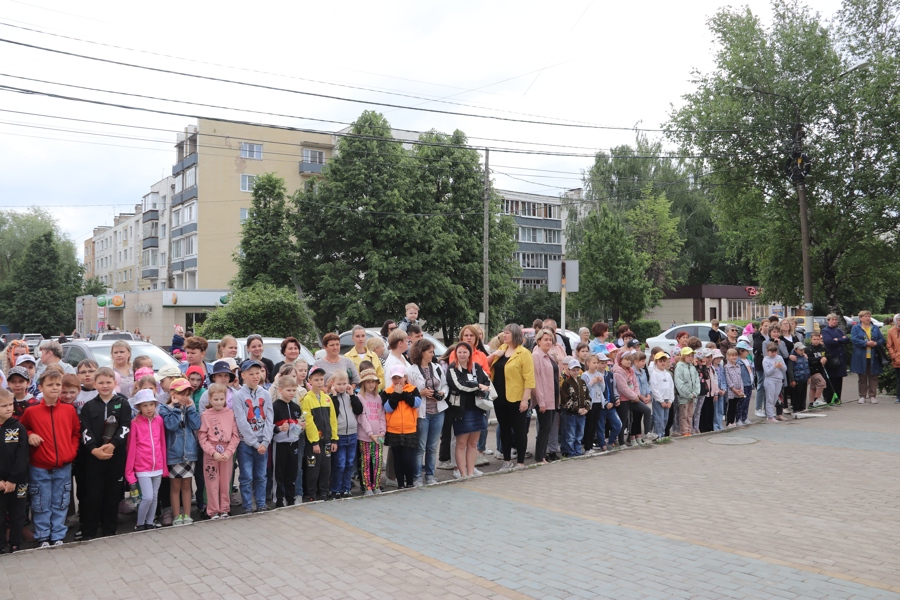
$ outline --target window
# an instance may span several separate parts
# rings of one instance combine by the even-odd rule
[[[196,167],[190,167],[185,173],[184,178],[185,176],[184,187],[186,190],[196,185]]]
[[[544,218],[551,219],[560,219],[560,205],[546,204],[544,206],[545,211]]]
[[[171,255],[173,260],[181,258],[182,254],[181,255],[182,245],[182,240],[180,239],[172,242]]]
[[[241,144],[241,158],[247,159],[262,160],[262,144],[254,144],[243,142]]]
[[[183,191],[183,185],[182,187],[183,180],[182,175],[179,174],[179,175],[174,178],[175,182],[174,181],[175,185],[174,192],[177,194]]]
[[[181,225],[181,211],[179,210],[175,210],[172,214],[172,224],[173,228]]]
[[[542,229],[526,227],[519,227],[519,241],[524,242],[542,243],[543,239],[543,231]]]
[[[532,202],[521,202],[520,213],[518,213],[522,216],[527,216],[534,217],[538,216],[537,212],[537,204]]]
[[[159,230],[159,221],[150,221],[143,224],[143,234],[144,238],[157,237]]]
[[[196,254],[195,243],[197,237],[192,235],[188,237],[183,240],[184,244],[183,250],[184,256],[192,256]]]
[[[167,199],[166,195],[160,195],[158,210],[164,210],[166,207],[166,199]]]
[[[159,253],[157,249],[149,249],[143,251],[142,264],[143,268],[157,267],[159,263],[158,261]]]
[[[548,229],[544,231],[545,235],[545,243],[552,244],[561,244],[561,230],[556,230]]]
[[[324,152],[319,150],[303,149],[303,162],[315,164],[324,164]]]
[[[160,252],[159,255],[159,262],[160,266],[167,266],[166,257],[166,252]]]
[[[519,202],[514,200],[510,200],[504,199],[503,204],[503,214],[517,215],[519,211]]]
[[[546,287],[546,279],[519,279],[518,282],[520,289],[528,289],[535,290],[542,289]]]
[[[249,212],[249,209],[245,208],[241,208],[240,211],[240,223],[242,224],[247,220]]]
[[[195,203],[190,204],[185,206],[182,212],[182,223],[186,224],[194,221],[194,215]]]
[[[240,190],[243,192],[252,192],[252,189],[255,182],[256,176],[243,174],[241,176],[241,185]]]
[[[158,229],[159,233],[159,238],[165,239],[166,235],[166,225],[164,224],[160,224]]]
[[[146,211],[151,210],[157,210],[160,196],[157,192],[152,192],[144,197],[143,209]]]

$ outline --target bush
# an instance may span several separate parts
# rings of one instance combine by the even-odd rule
[[[873,314],[873,318],[884,323],[887,325],[892,323],[895,313],[889,314]]]
[[[198,335],[212,339],[220,338],[227,334],[242,337],[255,333],[267,337],[283,338],[290,336],[297,337],[305,346],[312,347],[317,346],[317,337],[311,315],[294,290],[263,283],[258,283],[249,287],[234,291],[228,304],[210,313],[207,318],[194,332]]]
[[[662,331],[659,321],[642,319],[640,320],[635,320],[629,323],[631,331],[635,333],[636,338],[643,344],[649,338],[659,335]],[[616,323],[611,333],[614,336],[616,329],[624,323],[620,321]]]

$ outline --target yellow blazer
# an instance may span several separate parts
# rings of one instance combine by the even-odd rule
[[[534,365],[531,353],[523,346],[518,346],[508,360],[504,369],[507,400],[511,402],[520,402],[523,398],[525,389],[535,389]],[[494,363],[491,363],[491,378],[495,377]],[[498,350],[505,352],[508,346],[504,343]]]

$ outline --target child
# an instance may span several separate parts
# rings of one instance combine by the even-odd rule
[[[67,532],[66,519],[70,500],[72,463],[77,456],[80,433],[80,425],[77,413],[71,405],[57,403],[62,387],[62,372],[48,368],[41,374],[38,382],[43,398],[40,404],[31,407],[22,415],[21,422],[28,434],[28,442],[31,446],[28,490],[31,497],[31,506],[35,540],[39,542],[41,548],[62,545]],[[8,484],[4,489],[10,489]]]
[[[706,349],[701,349],[695,353],[695,365],[700,381],[700,393],[696,400],[692,421],[692,425],[691,434],[700,434],[700,419],[703,407],[708,397],[712,401],[711,391],[712,391],[709,357]]]
[[[652,410],[652,392],[649,380],[649,375],[647,367],[647,356],[642,351],[638,351],[632,354],[633,360],[633,368],[637,376],[639,393],[638,398],[638,402],[648,407],[645,417],[644,428],[646,431],[645,438],[651,442],[659,436],[653,431]]]
[[[564,456],[580,456],[584,454],[584,449],[581,442],[584,435],[586,416],[591,407],[591,399],[585,382],[581,377],[582,371],[580,362],[578,358],[571,358],[568,363],[568,374],[560,389],[560,408],[568,413],[565,420],[566,426],[566,435],[562,450]]]
[[[155,529],[154,519],[158,502],[159,489],[162,478],[166,471],[166,432],[163,420],[157,413],[157,403],[154,389],[140,389],[131,400],[132,405],[139,413],[132,419],[132,431],[128,438],[125,480],[132,489],[139,489],[141,498],[137,511],[136,531]]]
[[[763,368],[765,376],[766,412],[767,422],[774,423],[785,420],[783,416],[775,414],[775,405],[778,400],[784,386],[786,366],[784,360],[779,353],[779,347],[777,343],[773,342],[769,342],[766,346],[767,355],[763,360]]]
[[[380,484],[386,421],[384,407],[378,392],[380,385],[380,380],[374,368],[363,368],[361,362],[359,398],[364,411],[357,418],[357,434],[360,458],[360,482],[366,496],[380,493]]]
[[[793,363],[793,368],[788,371],[792,411],[797,419],[796,413],[805,411],[807,407],[806,401],[808,381],[810,377],[810,366],[809,361],[805,354],[805,346],[801,341],[794,344],[792,355],[797,359]]]
[[[738,425],[750,425],[751,423],[748,416],[750,403],[753,390],[753,377],[755,369],[755,360],[751,358],[752,348],[749,343],[742,341],[737,344],[737,349],[739,358],[738,362],[743,368],[741,373],[744,395],[738,405],[736,421]]]
[[[598,428],[598,438],[601,444],[601,451],[607,451],[612,445],[617,443],[617,439],[622,428],[622,423],[617,411],[620,403],[613,374],[608,365],[610,359],[609,354],[597,354],[597,358],[600,363],[599,370],[603,375],[605,388]]]
[[[404,331],[408,330],[409,325],[414,324],[418,324],[419,307],[414,303],[408,303],[405,307],[405,316],[398,325],[398,328]]]
[[[59,401],[62,403],[73,405],[80,392],[80,383],[78,378],[76,375],[68,374],[64,374],[62,381],[62,388],[60,394]]]
[[[18,366],[10,369],[7,375],[7,384],[14,397],[14,416],[20,419],[27,408],[39,404],[40,401],[35,398],[28,390],[31,383],[31,376],[28,370],[23,366]]]
[[[115,373],[110,367],[98,368],[94,376],[94,382],[98,395],[84,404],[80,416],[82,432],[82,452],[85,461],[84,472],[84,502],[80,507],[83,540],[93,539],[97,534],[98,527],[102,527],[102,535],[115,535],[118,524],[118,507],[123,491],[122,483],[125,468],[127,439],[131,424],[131,407],[126,397],[114,392],[116,385]]]
[[[814,407],[823,406],[827,403],[822,399],[822,394],[826,388],[825,371],[825,366],[827,362],[825,346],[822,341],[822,336],[820,332],[814,332],[811,336],[811,345],[809,346],[808,359],[810,374],[808,385],[809,391],[809,404]]]
[[[715,407],[713,426],[713,431],[719,431],[723,429],[723,422],[725,415],[725,411],[727,388],[724,371],[724,354],[717,348],[712,351],[711,360],[712,362],[711,373],[715,385],[714,389],[718,394],[714,401]]]
[[[184,376],[189,382],[191,386],[191,398],[195,405],[199,405],[199,402],[202,397],[205,390],[204,384],[205,380],[203,369],[200,366],[192,365],[186,371]]]
[[[739,405],[744,398],[745,393],[742,375],[742,371],[747,371],[743,365],[738,364],[738,351],[732,347],[726,354],[726,363],[723,368],[724,375],[723,380],[725,384],[727,396],[726,427],[731,428],[735,427]],[[743,424],[739,421],[737,424]]]
[[[405,367],[396,364],[389,372],[391,384],[381,394],[386,416],[385,444],[392,448],[394,468],[397,478],[398,489],[413,487],[416,468],[416,458],[418,451],[418,435],[417,431],[418,409],[422,402],[417,388],[408,382]]]
[[[265,371],[261,363],[254,360],[245,360],[241,365],[241,376],[244,382],[240,390],[235,393],[233,400],[233,410],[238,431],[241,440],[237,449],[239,468],[239,482],[243,509],[245,513],[252,512],[255,504],[257,513],[267,510],[266,501],[266,488],[267,450],[273,436],[273,407],[270,395],[262,386],[262,378]]]
[[[275,450],[273,471],[276,485],[276,508],[295,505],[296,481],[299,468],[299,440],[305,425],[302,420],[302,411],[295,401],[298,386],[295,378],[291,375],[282,375],[278,382],[278,397],[273,403],[274,434],[273,441]]]
[[[77,374],[80,384],[80,392],[73,403],[76,410],[80,415],[82,408],[86,402],[96,397],[97,393],[93,382],[94,375],[98,368],[98,364],[94,361],[90,359],[86,359],[79,362],[76,369]]]
[[[586,371],[586,362],[587,358],[590,354],[590,344],[583,342],[579,342],[576,347],[575,356],[579,361],[581,368],[582,372]]]
[[[198,442],[204,453],[202,477],[206,479],[207,501],[207,514],[213,519],[225,518],[229,516],[233,456],[240,442],[233,411],[226,404],[228,386],[218,383],[212,383],[208,389],[208,406],[201,416],[201,425],[198,431]]]
[[[16,358],[16,366],[20,366],[25,369],[28,375],[29,383],[27,390],[30,396],[35,397],[39,393],[38,388],[38,383],[36,377],[36,360],[32,355],[27,354]]]
[[[190,513],[191,508],[192,482],[194,475],[194,462],[198,460],[198,446],[196,434],[200,427],[200,417],[192,398],[193,389],[189,381],[179,377],[170,384],[170,393],[169,404],[160,406],[159,412],[165,423],[168,473],[170,480],[170,501],[174,517],[173,526],[189,525],[193,523]]]
[[[298,383],[298,390],[304,395],[309,389],[307,382],[307,376],[309,369],[309,364],[301,358],[299,358],[293,363],[294,367],[294,375]]]
[[[674,381],[669,370],[669,357],[663,350],[653,356],[655,367],[650,374],[650,384],[653,401],[653,407],[652,411],[654,432],[658,438],[664,437],[670,409],[675,400],[675,394]]]
[[[692,360],[694,351],[689,346],[680,350],[681,359],[677,364],[675,369],[674,380],[680,423],[679,433],[673,434],[673,437],[686,437],[691,435],[694,410],[694,404],[700,394],[700,378]]]
[[[155,378],[158,384],[160,390],[157,395],[157,401],[159,405],[167,405],[169,401],[169,389],[171,384],[175,379],[182,378],[182,374],[178,367],[169,365],[163,367],[156,373]]]
[[[349,379],[346,370],[342,369],[334,372],[329,380],[332,392],[331,396],[337,419],[337,428],[335,437],[337,441],[337,448],[332,457],[331,490],[332,497],[349,497],[352,484],[352,475],[356,465],[358,417],[363,411],[362,404],[357,395],[352,394]]]
[[[596,355],[590,354],[585,361],[588,371],[582,375],[591,399],[591,406],[586,421],[582,446],[586,451],[595,448],[601,451],[605,443],[596,442],[600,415],[603,409],[606,387],[603,374],[600,370],[600,360]]]
[[[14,402],[12,393],[5,389],[0,388],[0,438],[5,442],[0,450],[0,527],[5,530],[8,523],[9,533],[9,551],[14,552],[19,550],[23,540],[23,531],[28,490],[29,460],[28,434],[26,429],[14,416]],[[6,536],[0,536],[0,555],[6,551]]]
[[[225,360],[220,360],[214,363],[209,376],[212,383],[218,383],[225,387],[226,395],[226,406],[229,410],[233,409],[233,398],[235,390],[233,389],[232,384],[237,378]],[[198,403],[199,411],[201,416],[209,405],[208,390],[204,390]]]
[[[306,438],[304,451],[305,473],[304,495],[308,501],[322,500],[327,499],[330,487],[331,471],[331,454],[337,450],[336,436],[337,426],[336,413],[331,397],[324,393],[325,373],[321,367],[313,366],[309,371],[307,376],[310,389],[304,396],[301,402],[301,410],[306,423]]]

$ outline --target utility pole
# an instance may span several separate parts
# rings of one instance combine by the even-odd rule
[[[489,148],[485,148],[484,187],[484,211],[483,234],[483,322],[485,339],[489,339],[488,329],[489,321],[489,226],[490,212],[489,208],[490,202],[490,183],[489,160]]]
[[[795,185],[797,191],[800,215],[801,235],[801,249],[803,280],[804,315],[811,316],[813,311],[813,291],[811,267],[809,252],[810,240],[808,216],[808,205],[805,184],[805,178],[809,174],[811,165],[808,156],[803,151],[802,142],[804,135],[803,129],[799,122],[799,112],[795,122],[795,132],[792,155],[788,162],[788,173]]]

